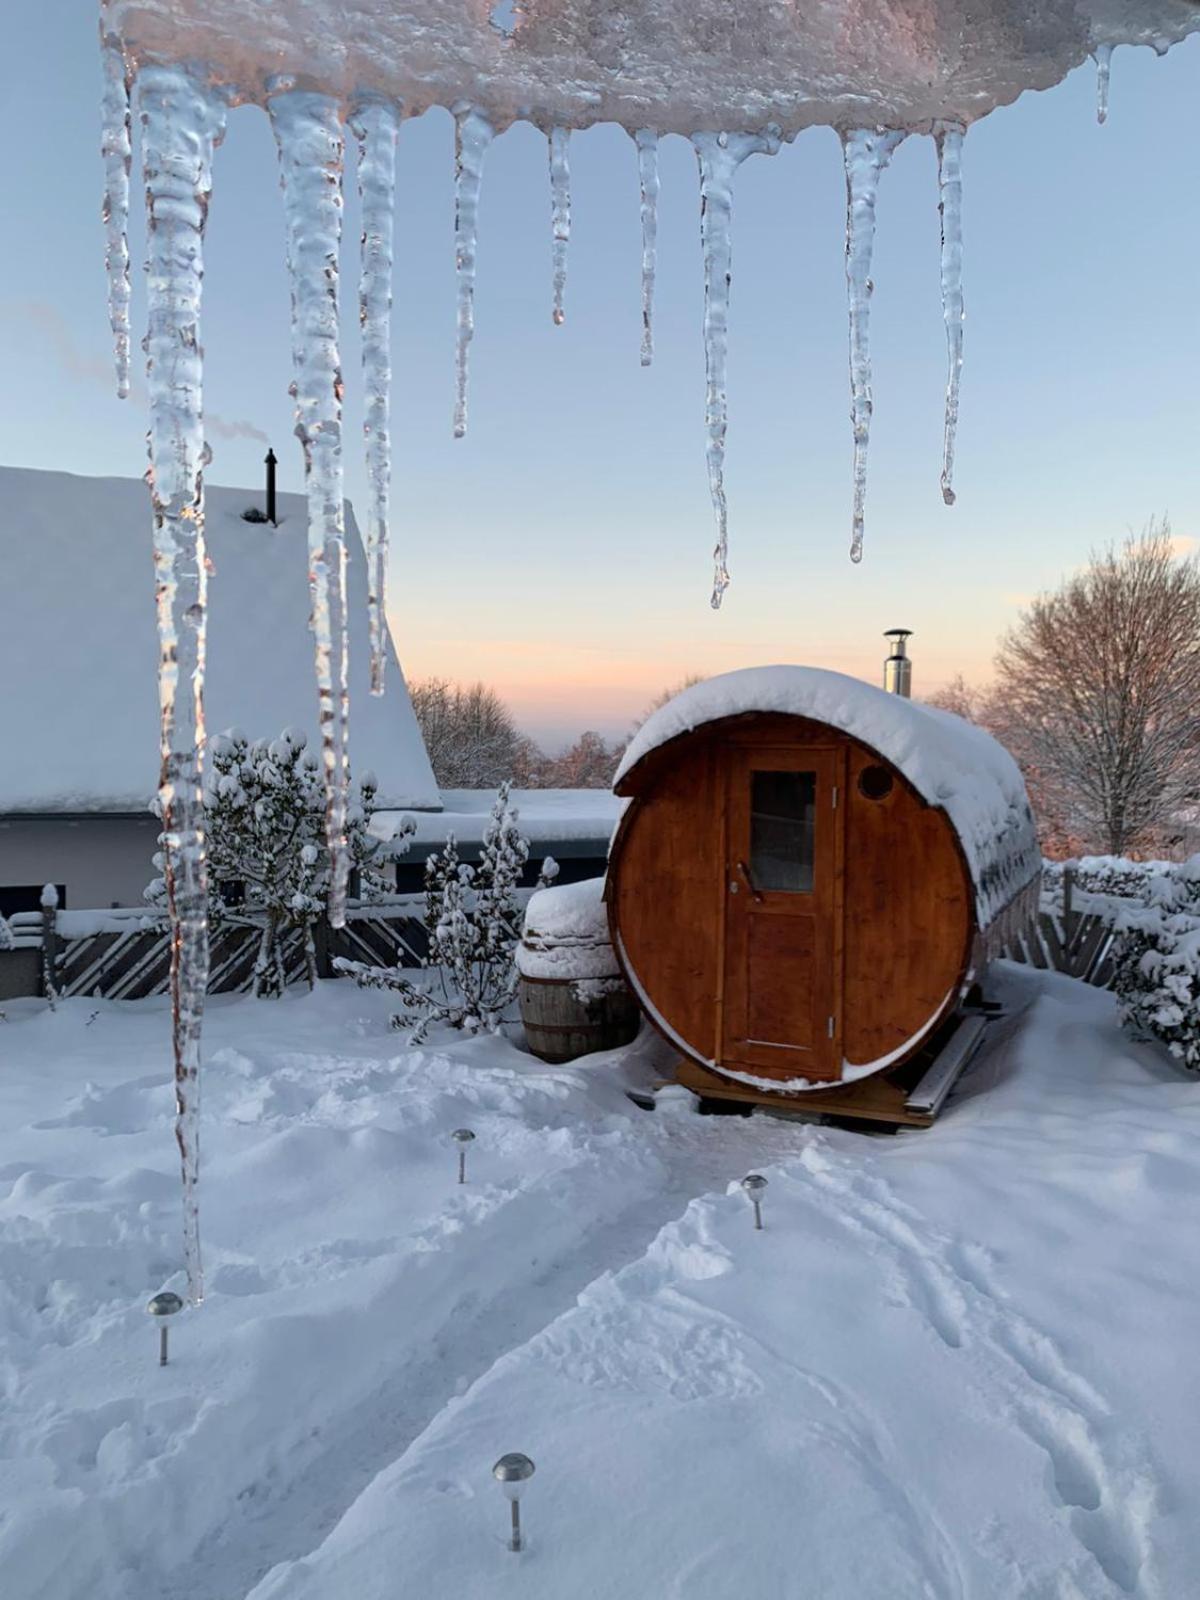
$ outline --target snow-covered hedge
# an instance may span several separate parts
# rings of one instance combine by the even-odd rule
[[[1136,1036],[1158,1038],[1187,1070],[1200,1073],[1200,854],[1183,863],[1153,862],[1140,863],[1112,857],[1088,858],[1074,865],[1082,902],[1078,907],[1102,915],[1118,935],[1113,984],[1124,1025]],[[1051,880],[1061,894],[1062,868],[1057,867]]]
[[[1169,877],[1179,869],[1179,864],[1163,861],[1136,861],[1116,856],[1091,856],[1068,862],[1046,861],[1043,868],[1043,888],[1050,896],[1061,896],[1066,870],[1071,869],[1076,888],[1084,893],[1138,900],[1145,900],[1155,879]]]
[[[1112,922],[1121,937],[1113,987],[1118,997],[1123,1021],[1135,1034],[1159,1038],[1189,1071],[1200,1073],[1200,855],[1148,880],[1145,899],[1118,907]]]

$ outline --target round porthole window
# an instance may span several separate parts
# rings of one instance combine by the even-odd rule
[[[858,785],[859,792],[866,798],[873,801],[879,801],[887,797],[893,789],[894,778],[890,769],[881,765],[872,765],[864,768],[859,776]]]

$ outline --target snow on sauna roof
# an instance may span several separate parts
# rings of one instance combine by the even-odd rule
[[[0,812],[82,813],[144,811],[157,785],[160,738],[150,496],[141,480],[82,476],[0,466],[0,799]],[[319,750],[308,599],[305,501],[300,495],[279,496],[280,527],[245,522],[240,514],[262,497],[245,489],[208,487],[206,524],[211,562],[206,709],[210,732],[238,725],[251,737],[276,735],[286,726],[302,727]],[[439,795],[394,652],[389,652],[387,693],[381,700],[368,695],[365,575],[357,528],[347,505],[351,645],[352,773],[375,771],[383,805],[438,809]]]
[[[974,883],[982,927],[1040,870],[1041,856],[1023,779],[1015,761],[992,736],[959,717],[892,694],[841,673],[802,666],[776,665],[730,672],[689,687],[654,713],[631,740],[613,781],[615,789],[650,752],[703,725],[752,712],[786,713],[820,722],[853,737],[891,762],[929,804],[944,808],[961,840]]]

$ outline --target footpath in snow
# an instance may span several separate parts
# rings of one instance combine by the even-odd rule
[[[1010,1012],[934,1130],[874,1138],[773,1117],[699,1118],[678,1090],[647,1115],[623,1093],[659,1070],[653,1043],[563,1069],[544,1067],[506,1041],[447,1042],[409,1051],[387,1030],[388,998],[336,982],[280,1002],[216,1001],[209,1016],[202,1202],[210,1297],[175,1323],[170,1367],[158,1369],[146,1295],[177,1278],[178,1194],[160,1004],[11,1004],[0,1037],[0,1554],[4,1600],[123,1600],[134,1591],[177,1600],[492,1599],[722,1600],[745,1591],[828,1600],[1175,1600],[1194,1592],[1200,1549],[1194,1506],[1200,1246],[1188,1216],[1200,1172],[1200,1086],[1117,1032],[1109,997],[1052,975],[1003,969]],[[508,1449],[538,1462],[524,1502],[527,1550],[506,1551],[508,1510],[489,1468]],[[769,1177],[761,1234],[735,1181],[753,1167]],[[458,1188],[451,1130],[472,1127],[468,1185]]]

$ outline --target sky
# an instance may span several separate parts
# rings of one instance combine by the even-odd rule
[[[520,125],[495,142],[485,166],[468,438],[452,439],[455,308],[451,118],[434,111],[401,130],[394,351],[394,507],[389,616],[406,674],[491,682],[526,729],[552,749],[587,726],[618,737],[655,694],[687,675],[783,660],[826,666],[878,681],[887,627],[911,627],[917,693],[956,675],[986,681],[997,641],[1031,597],[1155,515],[1169,514],[1182,550],[1199,537],[1200,206],[1192,159],[1200,38],[1164,58],[1127,48],[1114,58],[1111,120],[1098,127],[1093,69],[990,116],[970,131],[965,154],[967,336],[955,508],[942,506],[939,483],[946,356],[939,287],[936,161],[929,139],[908,139],[882,183],[874,277],[875,412],[864,563],[849,563],[851,467],[844,262],[844,181],[836,136],[814,129],[773,157],[752,157],[737,175],[729,369],[728,489],[733,583],[719,614],[709,608],[713,525],[704,460],[703,304],[695,155],[681,138],[663,141],[655,365],[640,368],[640,233],[634,145],[610,125],[572,136],[573,215],[566,325],[551,324],[550,208],[545,137]],[[105,305],[98,144],[99,67],[92,0],[44,0],[7,18],[0,91],[12,143],[0,173],[0,305],[10,377],[0,394],[0,461],[84,473],[140,476],[145,467],[145,405],[115,399]],[[268,440],[279,454],[281,488],[303,487],[290,403],[289,303],[276,156],[265,116],[249,107],[235,112],[217,160],[207,253],[204,325],[212,482],[258,487]],[[357,206],[350,183],[346,217],[347,490],[365,521],[365,480],[358,454]],[[135,337],[143,327],[141,216],[133,227]]]

